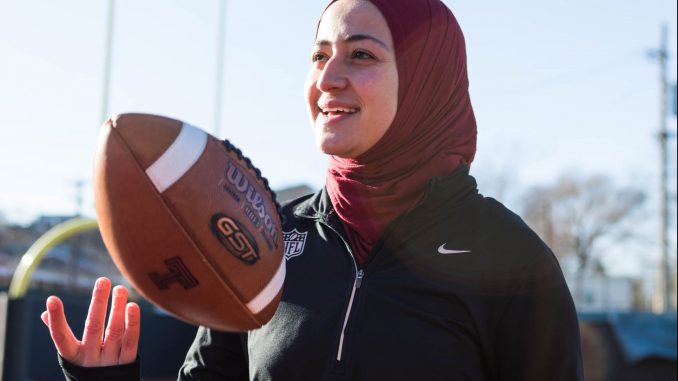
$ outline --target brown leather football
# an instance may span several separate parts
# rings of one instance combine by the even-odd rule
[[[285,265],[279,207],[266,181],[243,154],[227,141],[223,142],[197,128],[173,119],[148,114],[122,114],[105,122],[100,135],[95,159],[94,182],[96,209],[103,240],[115,264],[136,289],[149,300],[181,320],[223,331],[243,331],[260,327],[272,317],[280,300],[285,276]]]

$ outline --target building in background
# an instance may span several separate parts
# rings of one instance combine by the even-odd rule
[[[576,301],[576,308],[579,313],[618,312],[627,312],[644,310],[649,307],[643,292],[642,281],[633,277],[611,276],[604,274],[591,274],[583,278],[581,294],[581,299]],[[575,280],[570,277],[565,278],[571,290]]]

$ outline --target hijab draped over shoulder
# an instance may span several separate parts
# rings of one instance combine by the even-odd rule
[[[398,94],[398,109],[391,125],[383,137],[366,152],[356,158],[342,158],[331,155],[326,181],[326,188],[334,208],[343,224],[355,256],[359,263],[363,263],[388,224],[400,214],[417,205],[431,177],[448,175],[461,165],[469,165],[475,156],[477,128],[468,90],[467,65],[464,36],[453,14],[440,0],[363,0],[372,2],[384,16],[390,29],[394,44],[399,79]]]

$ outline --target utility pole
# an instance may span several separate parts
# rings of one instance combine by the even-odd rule
[[[68,287],[72,290],[77,289],[78,279],[79,264],[81,256],[82,244],[81,235],[75,235],[69,239],[70,263],[68,282]],[[75,192],[76,216],[79,217],[82,215],[83,196],[83,190],[84,182],[81,180],[76,180],[74,184]]]
[[[76,180],[74,184],[75,188],[75,196],[76,212],[76,216],[78,217],[82,216],[83,208],[83,191],[84,181],[82,180]]]
[[[221,114],[222,108],[223,86],[224,67],[225,43],[226,19],[226,0],[219,0],[218,23],[217,53],[215,91],[214,116],[214,135],[219,138],[221,133],[222,116]]]
[[[110,89],[111,65],[112,55],[114,16],[115,5],[114,0],[109,0],[107,8],[107,16],[105,41],[103,82],[102,91],[101,116],[99,123],[103,123],[107,120],[109,111],[108,109],[109,105]]]
[[[664,24],[661,29],[661,37],[660,48],[651,52],[651,57],[657,59],[660,67],[660,110],[659,127],[660,163],[661,167],[660,174],[660,244],[661,255],[660,257],[659,276],[660,281],[659,286],[661,294],[660,310],[665,313],[671,311],[672,289],[671,269],[669,255],[668,228],[669,230],[669,206],[668,183],[668,140],[670,137],[667,129],[668,105],[668,81],[667,76],[668,46],[668,28]]]

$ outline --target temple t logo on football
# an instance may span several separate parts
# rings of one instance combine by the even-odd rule
[[[194,277],[180,257],[176,256],[165,260],[164,263],[169,271],[165,273],[152,272],[148,274],[152,281],[160,290],[164,290],[168,289],[169,285],[176,282],[180,284],[186,290],[194,287],[199,284],[198,280]]]
[[[230,254],[246,263],[251,265],[257,262],[260,257],[257,243],[247,229],[236,221],[224,214],[215,214],[211,220],[211,227],[213,232],[217,238]]]

